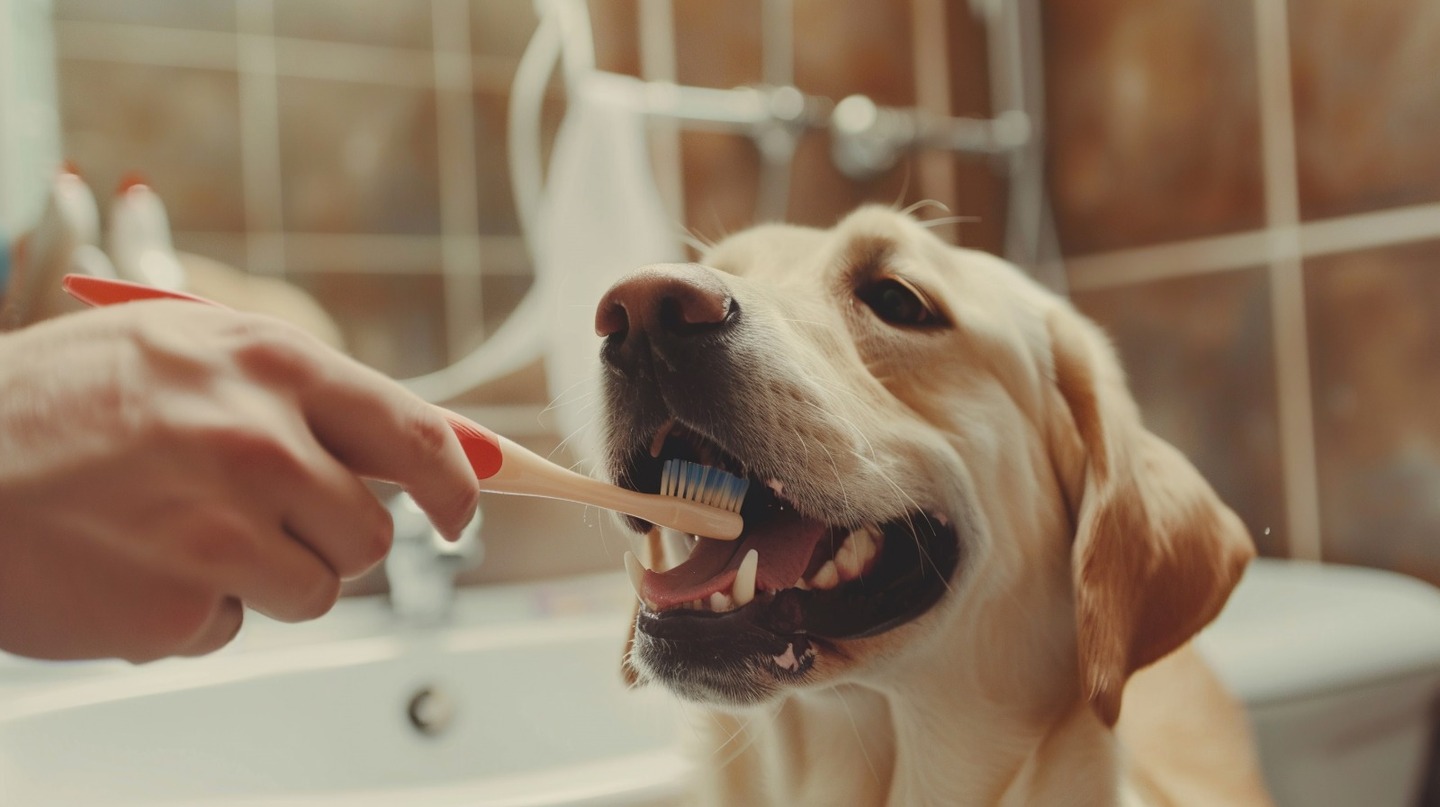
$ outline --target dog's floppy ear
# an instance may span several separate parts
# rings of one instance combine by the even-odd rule
[[[1120,713],[1122,689],[1131,674],[1177,649],[1216,616],[1255,551],[1247,530],[1181,453],[1144,428],[1113,351],[1103,334],[1065,303],[1052,310],[1047,320],[1052,349],[1055,382],[1084,453],[1084,486],[1071,507],[1076,528],[1072,556],[1080,676],[1084,694],[1100,719],[1113,727]]]

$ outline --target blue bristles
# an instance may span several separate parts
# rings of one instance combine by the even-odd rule
[[[664,462],[659,494],[677,497],[737,513],[743,504],[750,481],[714,467],[677,459],[671,459]]]

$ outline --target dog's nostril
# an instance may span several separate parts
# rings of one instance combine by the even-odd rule
[[[629,328],[629,316],[623,304],[619,302],[602,303],[596,310],[595,331],[597,335],[603,338],[613,338],[622,340]]]

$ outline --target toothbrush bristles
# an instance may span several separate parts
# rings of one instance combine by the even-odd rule
[[[660,494],[685,499],[737,513],[742,506],[750,481],[715,467],[677,459],[664,461],[659,489]]]

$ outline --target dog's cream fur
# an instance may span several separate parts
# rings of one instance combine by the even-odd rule
[[[1186,643],[1217,614],[1253,552],[1246,529],[1181,455],[1145,429],[1104,334],[1071,306],[998,258],[949,246],[911,218],[886,209],[865,207],[828,231],[771,224],[727,238],[701,259],[720,272],[753,327],[770,346],[756,378],[793,378],[808,393],[767,401],[769,386],[756,385],[755,412],[771,408],[819,446],[787,486],[799,498],[891,517],[912,502],[961,522],[962,561],[947,595],[924,616],[878,636],[840,643],[842,652],[821,653],[811,682],[753,710],[706,709],[695,731],[698,801],[708,805],[1065,805],[1267,805],[1243,715]],[[895,329],[875,317],[853,296],[857,276],[866,272],[900,275],[925,292],[952,325],[938,330]]]

